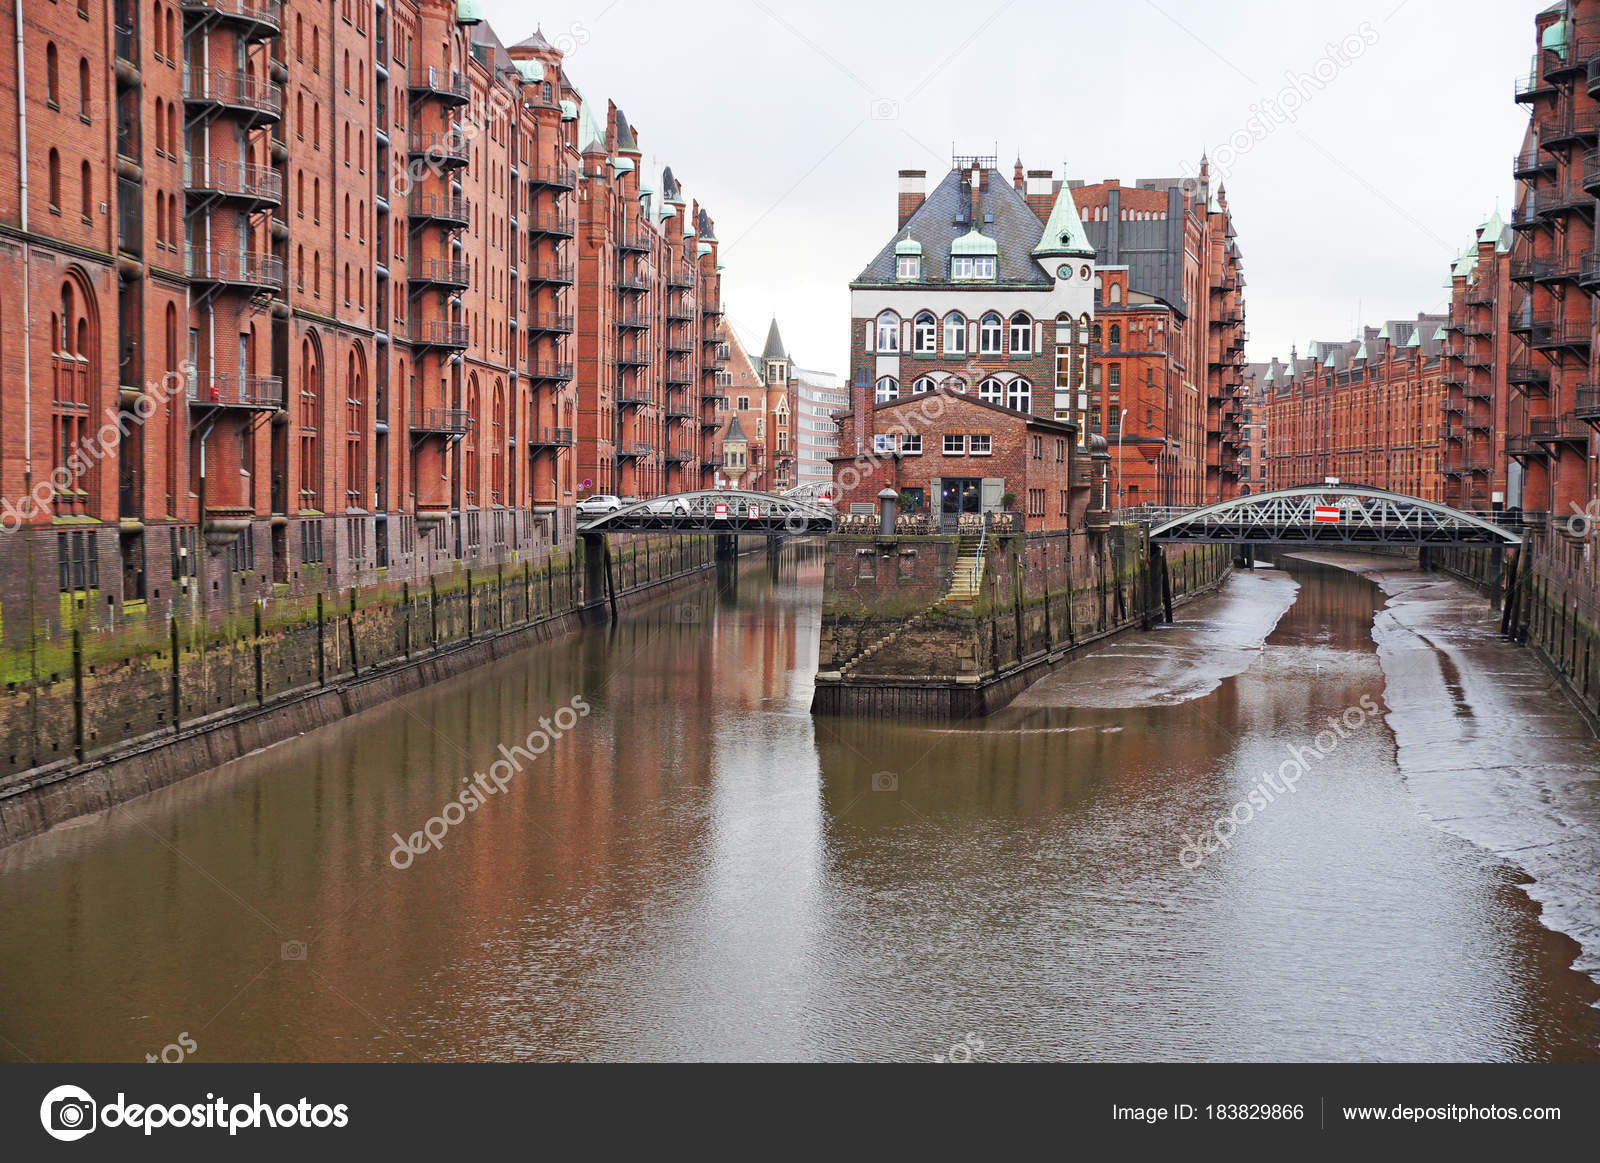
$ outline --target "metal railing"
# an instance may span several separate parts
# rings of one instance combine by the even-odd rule
[[[278,84],[240,72],[215,68],[203,69],[185,69],[184,92],[186,100],[195,103],[210,102],[281,117],[283,102],[283,90]]]
[[[552,235],[571,238],[575,232],[575,219],[568,215],[545,213],[531,213],[526,216],[526,225],[531,233]]]
[[[528,441],[530,447],[569,447],[575,444],[574,430],[566,427],[540,427],[530,430]]]
[[[413,432],[456,434],[463,434],[468,431],[471,425],[471,418],[467,409],[413,407],[410,416],[410,427]]]
[[[544,165],[540,166],[530,166],[527,173],[528,179],[532,184],[548,186],[565,189],[572,189],[576,184],[576,171],[569,167],[557,165]]]
[[[270,166],[222,159],[190,157],[185,163],[185,187],[192,190],[212,191],[233,196],[242,196],[281,204],[285,179]]]
[[[469,160],[470,152],[467,136],[461,131],[452,129],[441,131],[413,131],[409,137],[410,154],[440,161],[450,161],[464,164]]]
[[[527,374],[531,379],[546,380],[570,380],[573,375],[573,364],[554,361],[530,360],[527,365]]]
[[[196,373],[189,375],[187,386],[187,395],[190,401],[200,404],[254,408],[269,408],[280,409],[285,406],[285,385],[283,379],[274,376],[240,375],[229,373]]]
[[[470,222],[470,210],[468,202],[464,196],[413,192],[409,194],[407,206],[409,217],[431,219],[455,222],[464,225]]]
[[[650,443],[639,441],[630,441],[617,443],[617,456],[620,458],[641,457],[649,455],[652,447]]]
[[[574,329],[574,316],[569,313],[543,312],[531,312],[528,316],[528,326],[531,330],[562,333],[571,333]]]
[[[469,344],[468,326],[463,323],[454,323],[437,320],[412,321],[408,333],[408,341],[415,345],[428,345],[466,348]]]
[[[466,288],[470,283],[470,265],[466,261],[431,258],[413,258],[408,260],[407,269],[408,279],[413,282],[439,284]]]
[[[282,0],[182,0],[181,8],[187,12],[214,12],[229,18],[246,21],[278,31],[282,28]]]
[[[537,282],[569,284],[574,281],[574,269],[571,263],[557,262],[556,263],[530,263],[521,269],[521,273],[526,279]]]
[[[284,279],[284,265],[282,260],[268,253],[231,251],[217,248],[190,247],[187,254],[187,272],[189,277],[196,280],[275,288],[281,287]]]
[[[432,65],[425,68],[410,70],[408,86],[412,93],[436,97],[463,103],[469,100],[471,91],[468,78],[463,74],[444,71]]]

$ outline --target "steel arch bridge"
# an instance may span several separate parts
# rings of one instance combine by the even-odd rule
[[[1521,546],[1521,535],[1490,518],[1500,514],[1476,515],[1394,492],[1361,485],[1324,485],[1299,487],[1241,497],[1191,510],[1150,510],[1151,540],[1156,543],[1193,541],[1286,544],[1433,546]]]
[[[804,535],[830,533],[835,527],[835,514],[829,509],[799,498],[744,490],[708,490],[660,496],[632,504],[577,525],[579,534],[600,534],[614,532],[708,532],[726,534]]]

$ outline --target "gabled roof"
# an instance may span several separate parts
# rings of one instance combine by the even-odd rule
[[[1010,181],[995,170],[988,171],[986,185],[980,192],[976,222],[970,220],[970,172],[950,170],[901,229],[897,231],[852,282],[857,285],[896,285],[895,245],[908,237],[922,244],[924,258],[922,284],[950,284],[949,259],[955,241],[981,227],[981,236],[994,241],[998,260],[997,284],[1051,286],[1054,282],[1033,259],[1032,252],[1042,234],[1039,219]]]
[[[534,34],[513,46],[514,49],[521,50],[525,49],[535,51],[553,51],[552,47],[542,35],[541,29],[537,26]]]

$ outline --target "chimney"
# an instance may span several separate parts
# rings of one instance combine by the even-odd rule
[[[1016,160],[1014,168],[1013,183],[1014,187],[1018,193],[1023,193],[1025,188],[1025,177],[1023,165],[1019,156]]]
[[[980,214],[980,193],[983,183],[983,171],[975,165],[970,173],[970,221],[971,229],[976,230],[980,229],[981,223]]]
[[[898,227],[904,227],[910,218],[922,204],[925,199],[926,171],[908,170],[900,170],[899,175],[898,216]]]
[[[1052,171],[1047,169],[1027,170],[1025,190],[1025,198],[1029,205],[1042,220],[1047,220],[1053,208],[1055,195]]]

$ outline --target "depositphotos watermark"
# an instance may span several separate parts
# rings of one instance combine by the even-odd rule
[[[1272,136],[1280,129],[1297,121],[1301,112],[1337,80],[1340,75],[1380,42],[1380,35],[1371,22],[1365,21],[1337,41],[1326,44],[1323,54],[1306,70],[1285,70],[1283,85],[1273,94],[1251,103],[1244,123],[1228,137],[1208,151],[1211,178],[1214,185],[1227,180],[1240,159]],[[1186,164],[1184,177],[1197,176],[1199,168]]]
[[[1566,522],[1566,528],[1569,535],[1575,540],[1588,540],[1596,536],[1600,529],[1600,500],[1593,500],[1581,509],[1575,501],[1569,503],[1572,512]]]
[[[1329,730],[1318,733],[1307,747],[1286,745],[1290,758],[1284,761],[1275,772],[1264,773],[1260,782],[1225,815],[1218,817],[1208,832],[1202,832],[1198,842],[1185,832],[1179,860],[1184,868],[1193,871],[1199,868],[1206,858],[1221,849],[1231,849],[1232,838],[1239,829],[1265,810],[1281,795],[1293,793],[1299,780],[1311,773],[1313,761],[1327,758],[1350,733],[1366,725],[1369,717],[1381,717],[1382,710],[1370,695],[1362,695],[1357,706],[1348,707],[1338,716],[1331,716],[1326,720]]]
[[[395,846],[388,858],[398,871],[408,869],[417,857],[431,849],[438,850],[450,828],[463,822],[469,812],[474,812],[492,796],[506,790],[514,776],[523,772],[523,759],[530,763],[545,752],[580,720],[591,713],[591,706],[578,694],[549,717],[541,717],[522,745],[498,744],[501,757],[490,765],[487,773],[477,772],[461,781],[467,786],[436,815],[428,819],[420,830],[406,838],[394,832]]]
[[[257,1091],[250,1102],[229,1103],[227,1099],[208,1093],[204,1101],[189,1103],[130,1103],[120,1090],[114,1101],[100,1106],[86,1090],[69,1084],[55,1087],[46,1094],[40,1106],[41,1123],[49,1136],[61,1141],[76,1141],[99,1129],[127,1128],[141,1131],[146,1137],[161,1128],[226,1129],[231,1137],[242,1130],[308,1128],[343,1128],[349,1125],[348,1104],[314,1103],[304,1096],[294,1103],[268,1104]]]

